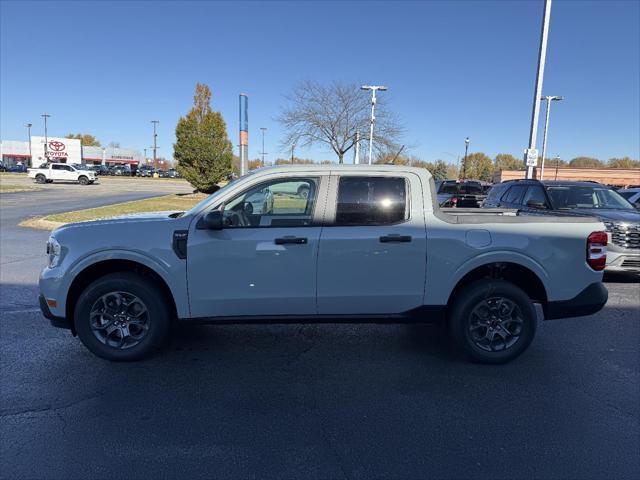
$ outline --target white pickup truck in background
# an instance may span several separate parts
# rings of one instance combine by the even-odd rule
[[[88,170],[77,169],[76,167],[62,163],[46,163],[37,168],[32,168],[28,169],[28,176],[35,179],[36,183],[42,184],[47,183],[53,183],[54,181],[60,181],[77,182],[82,185],[93,184],[96,180],[95,172]]]

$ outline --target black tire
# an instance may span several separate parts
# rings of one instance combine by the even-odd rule
[[[45,181],[47,182],[45,183],[49,183],[49,184],[53,183],[53,180],[50,179]]]
[[[83,175],[78,178],[78,183],[81,185],[88,185],[89,183],[89,178]]]
[[[511,283],[501,280],[486,279],[477,281],[465,287],[457,293],[453,303],[449,321],[452,338],[457,348],[473,360],[481,363],[496,364],[509,362],[524,352],[534,338],[537,326],[537,314],[532,302],[525,292]]]
[[[80,339],[85,346],[97,356],[113,361],[130,361],[139,360],[149,356],[165,344],[170,330],[171,320],[170,313],[171,309],[162,295],[161,290],[155,282],[148,278],[138,274],[125,272],[117,272],[102,277],[90,284],[80,296],[76,305],[74,319],[75,328]],[[148,314],[145,318],[148,322],[145,334],[139,342],[125,348],[118,348],[99,338],[101,331],[93,328],[91,324],[91,309],[100,304],[101,299],[115,292],[128,294],[136,297],[143,302]],[[112,338],[123,338],[120,334]]]
[[[35,178],[35,182],[39,184],[45,184],[47,181],[46,176],[42,174],[38,174]]]

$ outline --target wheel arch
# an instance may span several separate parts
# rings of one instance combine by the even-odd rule
[[[137,273],[147,278],[155,283],[162,291],[164,296],[168,301],[172,310],[171,315],[175,318],[177,315],[177,305],[172,291],[163,276],[147,265],[134,260],[124,259],[108,259],[95,262],[84,267],[74,278],[67,292],[65,304],[65,314],[66,318],[71,320],[72,326],[76,304],[78,299],[87,286],[99,278],[111,273],[124,272],[132,272]]]
[[[498,262],[496,261],[483,264],[472,269],[460,278],[450,293],[447,304],[450,305],[457,294],[466,286],[474,282],[485,278],[490,279],[499,279],[507,281],[513,284],[524,291],[534,302],[540,303],[545,307],[548,301],[547,291],[545,286],[539,275],[531,269],[526,266],[513,262]]]

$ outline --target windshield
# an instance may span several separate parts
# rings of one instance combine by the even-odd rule
[[[591,209],[605,209],[628,210],[634,210],[634,207],[625,199],[615,191],[606,187],[593,185],[595,186],[555,186],[547,187],[547,191],[555,209],[570,209],[574,208]]]

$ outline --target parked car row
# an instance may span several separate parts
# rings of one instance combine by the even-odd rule
[[[8,167],[3,164],[5,163],[0,162],[0,172],[20,173],[24,173],[27,172],[27,168],[24,164],[10,166]]]

